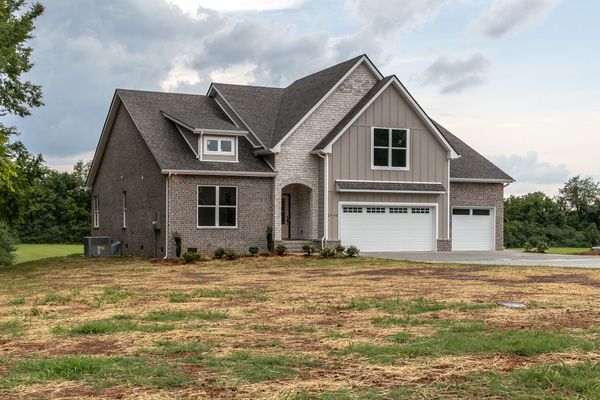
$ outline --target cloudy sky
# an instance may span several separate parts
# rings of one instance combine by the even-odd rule
[[[47,10],[37,25],[30,79],[43,86],[45,106],[33,111],[32,117],[8,120],[22,132],[21,138],[32,152],[42,153],[51,167],[66,170],[78,159],[91,159],[115,88],[176,91],[204,94],[211,81],[284,86],[299,77],[361,53],[367,53],[385,75],[396,73],[429,114],[519,180],[509,187],[509,194],[541,189],[551,194],[570,176],[578,174],[600,177],[600,28],[600,2],[587,0],[162,0],[42,0]]]

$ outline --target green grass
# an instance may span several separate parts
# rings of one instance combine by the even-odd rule
[[[210,344],[192,341],[188,342],[176,342],[166,340],[168,341],[159,341],[155,342],[155,347],[150,349],[146,350],[147,353],[159,355],[175,355],[189,353],[204,353],[209,352],[211,348]]]
[[[95,302],[99,305],[106,304],[115,304],[135,295],[135,293],[131,291],[117,287],[109,287],[104,289],[102,293],[94,298]]]
[[[551,248],[545,253],[552,254],[572,254],[590,251],[592,249],[588,248],[566,247],[557,247],[555,248]],[[509,251],[515,251],[522,252],[525,250],[522,248],[510,248]]]
[[[228,319],[228,312],[212,311],[198,311],[168,310],[164,311],[155,311],[146,315],[143,319],[147,321],[162,322],[171,322],[189,320],[206,320],[210,321]]]
[[[0,387],[13,387],[19,385],[41,383],[51,381],[71,381],[86,382],[98,388],[115,386],[121,384],[128,384],[147,387],[166,388],[183,385],[187,382],[187,378],[173,368],[163,363],[152,363],[148,360],[138,357],[115,357],[79,355],[75,356],[64,356],[52,358],[41,358],[20,361],[10,367],[7,374],[0,376]]]
[[[62,295],[54,293],[49,293],[51,294],[48,294],[38,302],[38,304],[43,305],[63,305],[72,300],[71,296],[66,295]]]
[[[461,311],[485,309],[497,307],[494,303],[466,303],[462,302],[452,303],[444,303],[422,297],[406,300],[397,297],[389,299],[366,298],[352,299],[346,307],[359,310],[378,309],[390,313],[400,312],[411,315],[440,311],[446,309],[456,309]]]
[[[415,395],[416,392],[410,387],[403,387],[401,388],[395,388],[387,390],[366,388],[359,388],[331,390],[317,393],[313,393],[306,391],[290,396],[284,397],[285,400],[393,400],[422,398]]]
[[[7,302],[8,305],[16,306],[19,305],[24,305],[25,303],[25,298],[23,297],[19,297],[12,299]]]
[[[262,355],[256,354],[246,351],[238,351],[222,357],[207,357],[200,362],[208,368],[214,371],[228,374],[240,379],[251,382],[258,382],[277,379],[290,378],[296,375],[298,371],[294,368],[305,366],[316,366],[315,363],[304,357],[292,357],[284,355]]]
[[[74,255],[83,255],[83,244],[21,244],[16,246],[15,257],[15,264],[18,264],[41,259]]]
[[[586,339],[565,333],[533,330],[517,330],[495,331],[481,324],[476,323],[460,324],[440,330],[430,337],[411,338],[403,334],[390,338],[396,343],[389,345],[381,345],[364,342],[354,343],[335,353],[345,355],[353,354],[367,359],[371,362],[381,364],[392,364],[400,358],[406,358],[426,356],[454,355],[467,354],[490,354],[499,353],[520,356],[532,356],[540,354],[558,352],[574,349],[589,351],[598,348],[600,344],[600,339]]]
[[[22,324],[16,321],[8,321],[6,322],[0,322],[0,338],[6,337],[9,336],[16,336],[20,334],[22,332],[23,328]]]
[[[53,332],[57,334],[81,335],[110,334],[120,332],[129,332],[133,331],[150,332],[162,332],[175,329],[175,326],[171,325],[160,325],[140,324],[128,319],[116,319],[112,320],[102,320],[85,322],[70,328],[66,328],[59,326],[54,328]]]
[[[258,290],[246,289],[220,289],[204,288],[200,288],[193,291],[193,296],[197,297],[206,298],[220,298],[236,296],[240,296],[249,298],[253,300],[260,301],[264,301],[268,300],[268,296],[264,293]]]
[[[172,292],[167,295],[167,297],[169,302],[174,303],[183,303],[188,302],[190,301],[192,297],[190,294],[179,292]]]

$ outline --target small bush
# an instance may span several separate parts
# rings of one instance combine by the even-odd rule
[[[234,251],[230,249],[226,249],[225,253],[222,257],[228,260],[235,260],[239,258],[239,255]]]
[[[259,253],[259,248],[257,247],[250,247],[249,249],[249,253],[253,256],[257,256]]]
[[[536,249],[537,253],[545,253],[549,248],[549,246],[545,241],[541,240],[537,242]]]
[[[181,256],[181,246],[182,240],[181,235],[177,232],[176,231],[172,233],[172,236],[175,243],[176,251],[176,258],[180,258]]]
[[[343,245],[339,244],[336,244],[334,248],[335,253],[339,256],[343,255],[346,249]]]
[[[184,253],[181,256],[185,262],[186,263],[191,263],[196,261],[200,259],[200,254],[196,253],[198,252],[189,251]]]
[[[320,257],[326,258],[333,257],[337,254],[336,253],[334,249],[325,247],[326,248],[321,249],[320,254],[319,252]]]
[[[527,252],[532,252],[533,250],[533,245],[528,241],[527,240],[524,244],[524,251]]]
[[[356,246],[352,245],[351,245],[346,248],[346,255],[349,257],[355,257],[360,251]]]
[[[214,255],[215,258],[223,258],[227,249],[223,248],[224,247],[219,247],[219,248],[215,250]]]
[[[6,224],[0,222],[0,265],[11,265],[14,260],[14,255],[11,253],[15,251],[15,242],[14,238]]]
[[[309,256],[315,253],[315,248],[313,245],[309,244],[304,244],[306,245],[303,245],[302,249],[306,256]]]
[[[274,249],[274,245],[273,236],[272,227],[269,225],[266,230],[267,248],[269,252],[272,252]]]
[[[287,248],[285,245],[281,244],[280,244],[275,247],[275,252],[278,256],[282,256],[286,254],[287,250]]]

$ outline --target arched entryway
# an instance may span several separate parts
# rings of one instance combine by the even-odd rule
[[[287,185],[282,188],[281,205],[281,238],[284,240],[294,240],[311,239],[311,214],[311,199],[312,191],[310,187],[297,183]]]

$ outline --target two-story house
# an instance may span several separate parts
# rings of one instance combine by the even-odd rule
[[[364,251],[413,251],[498,250],[503,248],[503,190],[513,179],[428,116],[395,75],[384,77],[365,54],[302,78],[283,88],[212,83],[206,96],[116,89],[91,167],[88,184],[92,192],[93,235],[121,241],[123,255],[174,256],[173,231],[181,234],[183,251],[189,248],[208,253],[218,247],[228,247],[244,253],[253,245],[265,250],[267,226],[272,226],[274,239],[291,246],[311,241],[319,245],[354,244]]]

